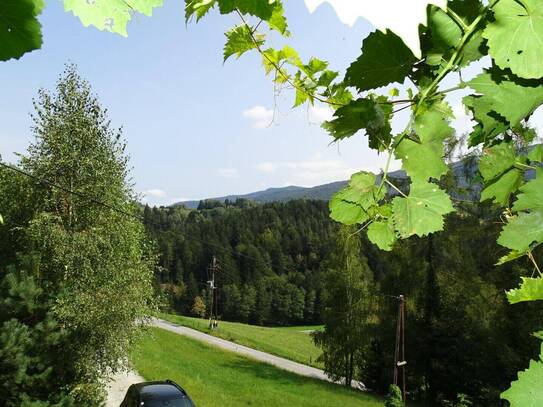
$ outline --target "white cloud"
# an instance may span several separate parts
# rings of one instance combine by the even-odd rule
[[[455,129],[458,136],[462,135],[466,133],[471,133],[473,128],[476,123],[472,118],[471,112],[466,111],[464,106],[460,101],[452,106],[453,113],[455,117],[451,124],[454,129]]]
[[[143,193],[148,197],[159,198],[163,198],[167,197],[167,193],[164,191],[160,189],[151,189],[147,190]]]
[[[238,175],[238,170],[234,168],[220,168],[217,170],[217,174],[221,177],[226,178],[236,178]]]
[[[269,162],[263,162],[256,165],[256,169],[262,172],[268,173],[272,173],[276,171],[278,167],[277,163]]]
[[[267,174],[276,173],[280,177],[289,181],[280,182],[286,185],[313,186],[336,181],[348,179],[352,173],[358,170],[350,167],[340,160],[328,159],[322,159],[320,155],[308,160],[276,162],[265,162],[261,163],[256,166],[258,170]]]
[[[324,106],[316,106],[314,105],[309,107],[308,112],[309,117],[309,121],[313,123],[320,124],[325,121],[332,120],[334,111],[330,107]]]
[[[272,124],[273,120],[274,114],[273,110],[268,109],[263,106],[258,105],[253,107],[242,112],[242,116],[253,121],[253,127],[257,129],[263,129],[268,127]]]
[[[415,55],[420,56],[421,52],[418,31],[419,24],[426,24],[426,8],[428,4],[434,4],[445,9],[447,0],[305,0],[305,4],[311,13],[315,11],[322,3],[327,2],[334,8],[340,20],[347,25],[353,26],[359,17],[367,19],[373,26],[382,31],[388,28],[401,37],[408,47],[413,51]]]

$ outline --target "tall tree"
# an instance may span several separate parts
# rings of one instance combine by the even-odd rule
[[[36,139],[20,162],[22,168],[44,182],[32,185],[20,199],[30,196],[35,206],[21,229],[6,219],[7,234],[15,235],[20,245],[12,250],[34,256],[38,265],[32,276],[45,304],[49,304],[45,314],[53,317],[63,328],[62,342],[55,350],[61,357],[52,359],[50,367],[58,383],[69,392],[78,405],[99,405],[104,394],[103,387],[108,375],[125,366],[127,354],[141,328],[139,321],[148,314],[153,301],[152,281],[155,258],[149,249],[142,224],[131,215],[136,213],[121,133],[111,128],[106,111],[92,93],[89,84],[78,75],[75,66],[69,64],[59,79],[54,93],[42,89],[34,102],[33,129]]]
[[[352,380],[360,377],[360,367],[365,365],[364,359],[365,353],[364,344],[368,344],[372,325],[376,323],[376,314],[373,290],[373,276],[361,251],[361,243],[353,228],[344,226],[339,233],[337,246],[326,261],[326,273],[324,279],[324,287],[325,293],[323,318],[325,325],[324,330],[313,332],[313,337],[316,344],[321,347],[323,352],[320,358],[324,363],[324,370],[333,380],[344,379],[346,386],[351,386]]]

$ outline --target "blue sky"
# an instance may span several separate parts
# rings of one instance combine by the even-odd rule
[[[133,180],[144,201],[159,205],[185,200],[251,192],[262,189],[290,185],[311,186],[344,179],[357,170],[380,171],[386,157],[379,157],[367,147],[365,137],[359,135],[339,144],[330,144],[331,139],[318,125],[331,114],[328,108],[320,106],[291,109],[293,95],[288,89],[275,96],[270,78],[265,77],[258,55],[253,53],[222,63],[224,32],[238,22],[234,16],[221,16],[215,11],[197,24],[185,25],[182,0],[165,0],[164,7],[156,9],[152,18],[137,15],[128,26],[128,38],[82,26],[78,19],[63,10],[61,1],[49,0],[40,19],[43,25],[44,43],[42,49],[26,55],[20,60],[0,63],[0,153],[5,161],[16,162],[15,152],[24,152],[32,138],[30,114],[33,99],[40,87],[52,89],[66,62],[76,63],[82,76],[88,80],[104,106],[108,108],[114,126],[123,126],[133,169]],[[330,0],[338,8],[340,19],[330,4],[321,0],[305,0],[317,10],[310,14],[303,0],[284,1],[292,37],[288,41],[306,60],[313,55],[331,62],[331,68],[342,72],[359,54],[363,38],[374,28],[361,17],[351,26],[340,21],[352,20],[349,9],[353,4],[346,0]],[[449,100],[459,117],[454,126],[466,132],[471,125],[460,104],[461,93]],[[417,17],[415,11],[397,10],[396,26]],[[384,4],[374,0],[373,19],[382,15]],[[478,71],[477,67],[463,71],[465,80]],[[272,35],[272,46],[282,46],[283,39]],[[402,129],[401,118],[392,127]],[[537,122],[543,124],[542,114],[538,111]]]
[[[50,0],[40,19],[43,25],[44,43],[42,49],[26,55],[21,60],[0,63],[0,115],[2,123],[0,130],[0,153],[5,161],[15,162],[14,152],[23,152],[32,138],[30,116],[32,100],[40,87],[51,89],[66,62],[76,63],[82,76],[89,81],[116,126],[123,126],[137,190],[146,194],[150,204],[165,204],[182,199],[196,199],[232,193],[245,193],[269,187],[293,184],[309,186],[347,178],[350,173],[360,169],[378,170],[381,160],[367,149],[363,136],[337,145],[329,145],[331,139],[317,124],[330,113],[324,107],[291,109],[292,95],[287,90],[275,99],[271,79],[266,78],[257,55],[253,54],[222,64],[222,51],[225,30],[238,22],[233,16],[223,16],[213,13],[198,24],[185,25],[181,1],[166,0],[163,8],[156,9],[152,18],[138,16],[130,23],[128,38],[84,27],[73,15],[64,12],[60,1]],[[342,23],[328,4],[323,4],[311,15],[302,1],[287,1],[285,7],[293,37],[289,41],[305,59],[313,55],[332,61],[333,68],[342,70],[358,55],[362,40],[371,30],[370,25],[360,19],[352,28]],[[273,43],[281,45],[279,38],[274,36]]]

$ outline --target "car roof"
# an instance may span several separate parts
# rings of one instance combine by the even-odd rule
[[[186,396],[186,392],[179,386],[175,383],[171,381],[153,381],[151,382],[144,382],[133,385],[137,390],[140,395],[144,398],[151,397],[159,397],[157,398],[176,396]]]

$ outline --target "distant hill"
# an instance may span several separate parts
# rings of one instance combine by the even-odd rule
[[[223,202],[226,200],[234,201],[239,198],[246,199],[261,203],[272,202],[283,202],[298,199],[304,199],[327,200],[336,192],[345,186],[348,181],[339,181],[331,183],[308,188],[296,186],[290,186],[278,188],[272,188],[247,194],[237,195],[230,195],[221,197],[211,198],[211,199]],[[191,201],[185,201],[174,204],[175,205],[181,204],[193,209],[197,208],[200,201],[195,200]]]
[[[290,186],[278,188],[272,188],[247,194],[223,196],[209,199],[225,202],[225,200],[234,201],[239,198],[251,200],[259,203],[276,202],[282,202],[299,199],[328,200],[332,197],[332,195],[347,185],[348,181],[339,181],[312,187],[308,187]],[[456,189],[452,194],[455,198],[478,201],[482,187],[478,179],[478,158],[472,157],[451,164],[451,174],[454,178]],[[404,171],[399,170],[389,173],[390,178],[399,181],[398,187],[406,184],[402,182],[408,179]],[[179,202],[173,205],[184,205],[189,208],[196,209],[200,201],[195,200]],[[534,177],[533,171],[528,171],[525,178],[530,179]],[[394,196],[394,191],[388,191]],[[379,183],[380,178],[376,179]],[[530,150],[533,146],[527,148]]]

